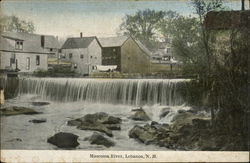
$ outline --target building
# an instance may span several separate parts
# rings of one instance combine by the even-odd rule
[[[241,61],[246,61],[250,62],[249,56],[250,52],[250,24],[250,10],[246,10],[244,11],[214,11],[210,12],[206,15],[205,22],[205,26],[206,30],[210,35],[209,44],[211,53],[214,57],[217,64],[223,65],[225,67],[233,65],[239,65]]]
[[[102,65],[111,66],[111,65],[115,65],[117,66],[116,70],[123,73],[145,73],[150,72],[150,51],[142,44],[138,41],[131,37],[123,36],[120,36],[116,37],[98,38],[99,41],[102,47],[102,62],[101,60]]]
[[[80,37],[74,38],[68,38],[63,45],[61,49],[62,54],[62,58],[72,63],[72,70],[73,70],[77,73],[83,75],[87,75],[93,72],[97,71],[97,66],[102,64],[101,63],[101,46],[97,38],[95,37],[82,37],[81,33]]]
[[[36,34],[22,33],[5,32],[1,34],[0,41],[0,69],[5,71],[10,70],[19,70],[20,72],[31,73],[38,70],[47,70],[48,68],[48,55],[52,55],[56,52],[54,50],[58,48],[53,41],[50,41],[53,36],[41,35]]]

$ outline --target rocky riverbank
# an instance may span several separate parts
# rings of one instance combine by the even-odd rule
[[[175,150],[187,150],[210,151],[224,151],[238,150],[236,151],[244,150],[244,145],[242,142],[240,135],[230,135],[226,134],[222,131],[215,131],[211,126],[211,120],[207,112],[203,111],[199,111],[192,109],[187,111],[183,110],[179,110],[177,115],[173,118],[171,124],[161,123],[156,122],[152,121],[144,126],[136,125],[129,131],[129,137],[147,145],[151,144]],[[166,116],[170,112],[166,109],[163,109],[162,115]]]
[[[9,119],[7,123],[17,120],[16,122],[11,124],[16,126],[20,123],[19,127],[15,130],[9,130],[11,125],[4,129],[9,131],[9,137],[6,137],[4,142],[10,144],[15,142],[16,145],[26,144],[32,141],[37,145],[37,141],[45,147],[56,149],[99,149],[128,149],[125,143],[135,144],[142,149],[155,148],[165,150],[201,150],[205,151],[224,150],[242,150],[242,142],[239,135],[228,135],[220,131],[215,132],[211,127],[210,122],[210,114],[205,110],[195,108],[191,109],[184,108],[176,110],[170,107],[160,108],[153,111],[149,108],[145,107],[141,108],[131,108],[127,107],[125,112],[121,114],[121,110],[114,113],[107,108],[106,110],[100,109],[104,112],[95,111],[91,111],[94,107],[88,110],[76,108],[72,110],[73,108],[61,110],[55,108],[53,104],[46,102],[31,102],[25,107],[21,107],[11,106],[0,109],[1,114],[5,120]],[[20,135],[23,129],[27,134],[30,130],[30,135],[34,134],[35,129],[39,139],[30,140],[31,138],[27,138],[28,134]],[[15,134],[10,134],[14,131],[19,131]],[[44,131],[37,130],[39,128]]]

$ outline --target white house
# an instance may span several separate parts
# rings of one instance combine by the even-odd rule
[[[48,55],[50,55],[54,53],[54,51],[50,51],[45,47],[48,46],[53,49],[56,48],[55,42],[51,41],[49,42],[45,40],[49,40],[54,36],[38,35],[37,34],[21,33],[5,32],[1,34],[0,39],[0,69],[3,70],[20,70],[20,72],[32,73],[33,72],[39,70],[47,70],[48,68]]]
[[[76,73],[84,75],[87,75],[93,72],[97,71],[97,66],[102,64],[102,51],[101,46],[97,38],[95,37],[82,37],[82,34],[80,37],[74,38],[68,38],[61,48],[63,56],[66,60],[71,62],[72,64],[72,68]]]

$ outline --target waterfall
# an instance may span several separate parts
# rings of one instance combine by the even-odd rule
[[[45,99],[50,100],[66,102],[73,101],[85,101],[95,103],[100,103],[123,104],[140,106],[143,105],[152,105],[156,104],[165,105],[180,105],[184,103],[184,101],[180,94],[180,90],[182,89],[189,80],[187,79],[91,79],[69,78],[24,78],[19,81],[19,95],[26,94],[36,94],[41,96]]]

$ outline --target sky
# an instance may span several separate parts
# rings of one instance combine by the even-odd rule
[[[82,32],[84,36],[91,36],[106,37],[115,36],[119,30],[119,26],[122,22],[122,20],[126,14],[133,14],[137,11],[149,8],[150,9],[167,11],[172,10],[184,15],[192,15],[194,12],[189,0],[3,0],[1,3],[2,12],[6,15],[15,15],[25,20],[32,21],[35,25],[36,29],[35,33],[53,35],[58,36],[62,38],[67,37],[79,37],[79,33]],[[225,4],[229,9],[237,10],[241,9],[241,5],[240,0],[227,0]]]

